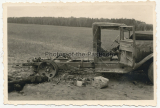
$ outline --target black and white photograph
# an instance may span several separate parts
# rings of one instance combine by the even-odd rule
[[[5,17],[4,21],[6,25],[5,24],[6,35],[4,39],[6,47],[5,52],[5,60],[6,65],[5,70],[5,95],[7,100],[6,103],[20,101],[22,102],[39,101],[45,102],[50,101],[75,101],[90,101],[94,100],[92,104],[96,101],[110,101],[114,102],[119,100],[127,104],[128,100],[134,102],[133,104],[141,104],[140,101],[146,102],[146,105],[150,105],[153,101],[154,105],[156,102],[155,92],[156,88],[155,61],[155,2],[137,2],[109,3],[105,2],[103,3],[44,3],[38,4],[30,3],[11,3],[3,5]]]

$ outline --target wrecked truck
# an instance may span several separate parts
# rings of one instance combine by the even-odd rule
[[[97,54],[98,55],[94,56],[93,60],[81,60],[73,59],[69,56],[67,54],[62,56],[57,56],[56,58],[52,59],[48,59],[36,58],[31,61],[26,62],[28,63],[23,63],[22,66],[31,66],[35,68],[34,72],[38,73],[43,76],[47,76],[50,79],[54,77],[58,72],[58,70],[79,69],[90,68],[94,69],[94,72],[109,73],[126,73],[138,70],[143,70],[148,76],[148,77],[152,83],[154,82],[153,75],[154,75],[153,66],[153,32],[135,32],[135,27],[133,26],[127,26],[124,24],[114,23],[100,22],[96,22],[92,24],[93,38],[93,53]],[[101,38],[101,30],[103,29],[108,29],[119,30],[119,35],[115,41],[115,42],[119,44],[114,48],[109,51],[108,50],[104,50],[101,46],[102,43]],[[99,56],[101,55],[98,54],[103,53],[104,55]]]

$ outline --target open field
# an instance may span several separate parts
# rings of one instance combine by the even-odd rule
[[[82,53],[85,52],[92,52],[93,48],[92,49],[93,43],[93,37],[92,30],[91,28],[73,27],[54,26],[44,25],[21,24],[16,24],[10,23],[8,25],[8,56],[10,57],[14,57],[23,58],[29,55],[36,56],[34,57],[40,56],[44,56],[46,51],[47,52],[61,52],[65,53],[78,52]],[[102,39],[103,37],[102,43],[102,47],[105,49],[109,49],[114,39],[119,35],[119,31],[114,30],[114,32],[111,31],[113,30],[102,30]]]
[[[21,24],[8,23],[8,57],[14,57],[15,61],[23,59],[25,62],[28,58],[41,56],[46,58],[45,52],[61,52],[65,53],[78,52],[92,52],[93,41],[92,28],[72,27],[57,26],[43,25]],[[127,74],[123,75],[111,74],[104,75],[110,80],[108,88],[102,89],[96,89],[90,86],[82,87],[77,87],[73,85],[65,84],[61,83],[57,85],[53,84],[50,82],[43,83],[35,85],[29,85],[25,86],[23,90],[23,94],[15,92],[9,93],[9,99],[14,100],[38,100],[36,99],[43,100],[100,100],[149,100],[153,99],[153,86],[147,82],[147,77],[143,74]],[[102,46],[104,46],[104,49],[109,49],[114,39],[119,35],[119,31],[114,30],[102,30]],[[10,69],[9,72],[13,70]]]

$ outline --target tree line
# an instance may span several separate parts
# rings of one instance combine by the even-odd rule
[[[8,23],[12,23],[29,24],[33,24],[50,25],[66,26],[79,27],[92,27],[92,23],[97,22],[104,22],[119,23],[123,23],[127,25],[134,25],[136,30],[141,31],[139,30],[144,31],[152,31],[153,29],[153,25],[151,24],[147,24],[144,22],[133,19],[119,18],[118,19],[112,18],[111,19],[105,18],[87,18],[83,17],[79,18],[71,17],[66,18],[64,17],[8,17],[7,21]]]

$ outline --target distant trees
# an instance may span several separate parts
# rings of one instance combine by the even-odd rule
[[[135,29],[138,30],[146,31],[153,30],[153,25],[151,24],[146,24],[145,22],[134,20],[136,19],[127,19],[121,18],[117,19],[113,18],[112,19],[104,18],[99,18],[101,19],[95,18],[87,18],[83,17],[79,18],[71,17],[67,18],[61,17],[9,17],[8,19],[8,23],[14,23],[29,24],[33,24],[50,25],[66,26],[81,27],[91,27],[92,25],[92,23],[97,22],[106,22],[119,23],[123,23],[127,25],[135,25]]]

